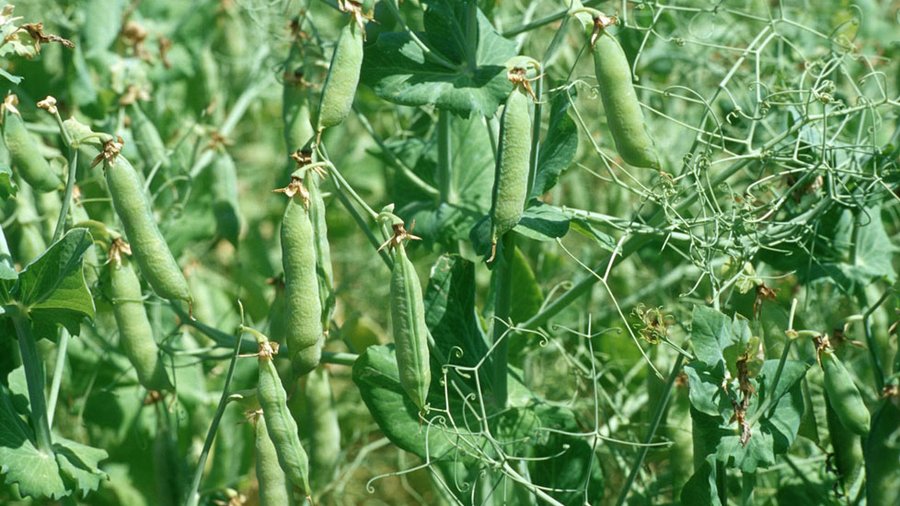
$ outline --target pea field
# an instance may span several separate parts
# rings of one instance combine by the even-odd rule
[[[889,0],[80,0],[0,0],[0,417],[0,505],[127,506],[507,505],[897,506],[900,501],[900,2]]]

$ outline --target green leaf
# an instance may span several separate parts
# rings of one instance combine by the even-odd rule
[[[488,350],[485,338],[476,320],[475,303],[475,267],[473,263],[457,255],[443,255],[436,261],[431,270],[430,278],[424,294],[425,314],[426,323],[440,353],[445,357],[453,357],[453,363],[461,365],[474,366],[484,357]]]
[[[99,462],[107,458],[106,451],[90,447],[59,437],[54,438],[53,453],[45,453],[38,450],[33,443],[34,437],[30,428],[16,412],[7,389],[0,384],[0,471],[4,475],[6,484],[17,484],[20,494],[30,497],[58,499],[78,491],[85,495],[92,490],[96,490],[101,480],[107,477],[99,468]]]
[[[529,199],[538,198],[556,185],[562,172],[568,168],[574,160],[578,147],[578,134],[577,127],[567,112],[571,102],[569,96],[565,93],[559,93],[552,100],[548,130],[544,141],[541,145],[537,171]]]
[[[87,229],[79,228],[69,231],[21,272],[13,294],[28,310],[37,332],[46,332],[57,324],[63,324],[72,335],[79,335],[81,319],[94,317],[94,304],[85,282],[82,267],[83,254],[94,244]],[[47,334],[38,334],[43,337]]]
[[[856,220],[853,257],[851,266],[846,267],[845,271],[849,277],[855,278],[861,285],[883,277],[890,283],[896,282],[897,276],[892,263],[894,253],[898,248],[892,244],[891,240],[885,229],[882,219],[880,206],[871,206],[861,211],[857,216]]]
[[[8,164],[8,159],[5,165],[0,165],[0,201],[4,201],[16,195],[16,187],[14,183],[11,169]],[[5,150],[5,147],[0,147],[0,150]]]
[[[412,106],[432,105],[449,110],[463,116],[492,116],[511,89],[506,73],[505,62],[516,54],[515,44],[499,35],[488,20],[479,10],[476,14],[477,23],[473,28],[478,31],[470,38],[476,42],[476,48],[468,48],[470,37],[467,28],[467,3],[444,0],[429,0],[423,18],[425,31],[416,34],[431,52],[449,62],[449,66],[438,63],[418,46],[409,32],[396,32],[380,33],[375,43],[366,47],[362,73],[364,82],[373,88],[379,97],[398,104]]]
[[[512,301],[510,311],[510,319],[515,323],[520,323],[526,321],[540,310],[544,297],[530,264],[521,250],[516,248],[511,267],[512,292],[515,296]]]
[[[749,323],[742,317],[736,314],[733,320],[729,320],[727,316],[717,310],[703,306],[695,306],[692,314],[691,339],[696,358],[709,367],[714,367],[723,362],[732,364],[734,360],[726,362],[724,351],[736,344],[746,344],[750,337]]]
[[[514,229],[515,232],[535,240],[542,241],[548,241],[565,236],[569,229],[569,218],[558,208],[554,206],[539,203],[526,209],[519,222]]]
[[[703,506],[721,506],[717,491],[715,466],[713,457],[708,457],[685,484],[680,497],[681,504]]]
[[[395,445],[424,459],[458,459],[466,457],[465,450],[485,447],[488,443],[483,438],[464,429],[447,426],[447,419],[434,413],[425,416],[427,422],[421,422],[418,417],[418,410],[400,385],[399,376],[393,345],[385,346],[370,346],[354,363],[352,374],[353,380],[359,389],[363,400],[379,427]],[[446,403],[435,379],[427,403],[443,408]],[[453,405],[452,411],[459,413],[459,405]]]

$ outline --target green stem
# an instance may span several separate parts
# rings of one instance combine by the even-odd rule
[[[68,214],[76,179],[78,154],[78,149],[70,146],[70,155],[68,161],[68,172],[65,193],[62,201],[60,213],[57,222],[51,242],[54,243],[61,238],[64,229],[66,218]]]
[[[452,150],[450,116],[451,113],[444,109],[440,109],[439,113],[437,129],[438,161],[438,180],[440,199],[440,203],[453,203],[455,199],[452,193]]]
[[[508,366],[508,336],[504,337],[507,329],[506,323],[510,317],[512,293],[512,263],[515,253],[515,235],[507,232],[500,240],[497,265],[495,267],[495,300],[494,307],[493,340],[495,347],[493,351],[493,391],[498,409],[506,408],[508,394],[507,388]]]
[[[43,364],[38,354],[30,323],[22,307],[16,306],[7,306],[7,312],[11,317],[17,334],[21,357],[25,372],[33,428],[36,434],[37,449],[48,455],[53,455],[52,440],[44,392],[44,379]]]
[[[621,489],[616,505],[622,506],[627,498],[636,477],[641,468],[664,415],[667,404],[670,398],[674,383],[680,372],[684,357],[681,353],[676,358],[676,359],[660,397],[657,401],[650,427],[638,454],[638,457],[634,463],[626,480]]]
[[[48,402],[48,424],[52,427],[58,395],[64,370],[68,344],[70,339],[70,334],[64,327],[60,334],[57,353],[56,362],[54,370]]]
[[[206,462],[220,422],[229,401],[230,401],[229,392],[230,384],[233,378],[238,356],[241,349],[241,341],[236,339],[231,360],[224,384],[222,393],[213,419],[207,434],[192,481],[191,487],[188,492],[185,504],[188,506],[196,506],[200,499],[199,488]]]
[[[321,359],[322,363],[334,364],[348,366],[353,366],[359,357],[357,354],[345,352],[333,352],[323,351]]]
[[[532,192],[535,179],[537,174],[540,155],[540,143],[543,89],[543,80],[540,76],[536,82],[535,93],[536,99],[534,103],[534,112],[531,143],[531,170],[529,170],[527,187],[529,196]]]
[[[567,8],[533,21],[514,27],[503,32],[503,37],[510,38],[521,33],[554,23],[564,18],[569,14],[570,10]],[[589,0],[582,2],[582,5],[586,7],[599,4],[601,0]]]

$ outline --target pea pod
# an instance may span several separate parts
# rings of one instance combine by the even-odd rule
[[[332,481],[341,450],[341,436],[339,423],[328,370],[324,367],[318,367],[307,376],[304,392],[309,429],[311,436],[310,457],[312,473],[312,482],[316,487],[321,489]]]
[[[40,145],[36,138],[27,130],[18,112],[14,107],[17,102],[15,95],[10,95],[4,103],[3,126],[3,138],[8,151],[12,165],[19,175],[23,179],[37,192],[49,192],[58,189],[62,183],[58,176],[53,172],[49,163],[41,154]]]
[[[303,183],[308,173],[307,168],[301,168],[294,173],[290,184],[282,190],[289,198],[282,220],[281,239],[285,286],[285,302],[284,311],[286,340],[291,357],[292,367],[295,375],[306,374],[318,365],[324,340],[324,333],[321,322],[322,313],[318,282],[316,274],[316,256],[314,232],[308,207],[310,203],[306,189]]]
[[[865,436],[869,432],[870,424],[870,415],[855,384],[849,372],[834,353],[826,351],[820,354],[820,359],[824,374],[824,387],[827,398],[842,425],[857,435]]]
[[[143,188],[141,178],[125,157],[118,154],[121,145],[111,141],[105,144],[103,152],[100,156],[104,159],[105,178],[114,208],[122,223],[126,237],[131,245],[132,251],[144,278],[159,296],[169,299],[178,299],[190,302],[191,296],[187,282],[165,241],[157,225],[150,202]]]
[[[231,156],[223,149],[216,156],[211,167],[214,178],[211,188],[213,197],[213,210],[216,221],[217,235],[237,246],[241,225],[240,210],[238,197],[237,168]]]
[[[136,371],[140,384],[149,390],[170,390],[172,386],[159,354],[159,349],[154,339],[152,329],[143,302],[140,282],[126,255],[128,247],[120,240],[116,240],[110,250],[110,292],[114,315],[119,332],[121,347]]]
[[[363,55],[363,30],[355,15],[349,24],[343,27],[333,54],[326,80],[324,84],[316,122],[316,130],[321,133],[325,129],[335,126],[343,122],[351,111],[354,98],[359,81]]]
[[[652,140],[647,132],[642,111],[633,85],[630,66],[624,51],[617,40],[607,29],[615,20],[598,12],[594,17],[594,31],[591,38],[595,73],[609,128],[619,154],[625,162],[636,167],[659,169],[660,163]]]
[[[522,86],[516,86],[507,99],[501,119],[499,148],[497,157],[491,210],[492,232],[492,244],[496,245],[498,239],[513,228],[519,222],[524,210],[527,191],[531,141],[531,120],[529,116],[529,99]]]
[[[298,428],[288,409],[287,397],[273,360],[279,346],[268,341],[267,337],[257,332],[253,332],[259,346],[258,360],[259,374],[257,393],[262,410],[268,435],[274,445],[278,461],[289,481],[307,496],[312,495],[308,480],[309,472],[308,456],[299,439]]]
[[[834,460],[845,495],[855,497],[859,491],[858,486],[861,485],[863,466],[863,456],[860,436],[846,429],[843,424],[838,418],[836,413],[828,399],[826,397],[826,420],[834,456]]]
[[[255,415],[255,465],[259,491],[259,502],[261,506],[283,506],[292,504],[290,488],[285,473],[280,466],[276,449],[269,435],[265,419],[260,410]]]
[[[310,201],[309,214],[313,229],[314,243],[316,254],[316,270],[321,308],[321,320],[323,329],[326,333],[330,326],[330,321],[335,308],[334,279],[333,270],[331,259],[325,210],[325,204],[320,187],[320,175],[314,172],[305,179]]]
[[[146,115],[137,103],[133,103],[127,106],[126,110],[131,120],[131,130],[139,153],[144,163],[144,170],[148,173],[158,167],[165,172],[169,166],[169,161],[164,143],[156,127]]]
[[[408,258],[405,250],[404,241],[413,237],[405,230],[402,220],[391,213],[392,207],[381,212],[381,219],[392,226],[394,235],[388,242],[396,252],[390,281],[391,317],[401,386],[416,406],[421,410],[427,410],[427,397],[431,382],[430,357],[428,346],[428,330],[426,324],[422,289],[414,266]]]
[[[872,429],[865,443],[866,490],[867,506],[888,506],[896,504],[896,498],[900,497],[900,396],[898,387],[895,385],[886,389],[887,395],[877,410],[872,420]]]

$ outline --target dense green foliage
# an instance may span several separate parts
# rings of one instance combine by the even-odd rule
[[[4,89],[0,150],[0,504],[171,505],[342,504],[555,505],[888,505],[900,498],[900,280],[900,146],[896,2],[829,1],[365,0],[31,0],[0,10],[0,80]]]

